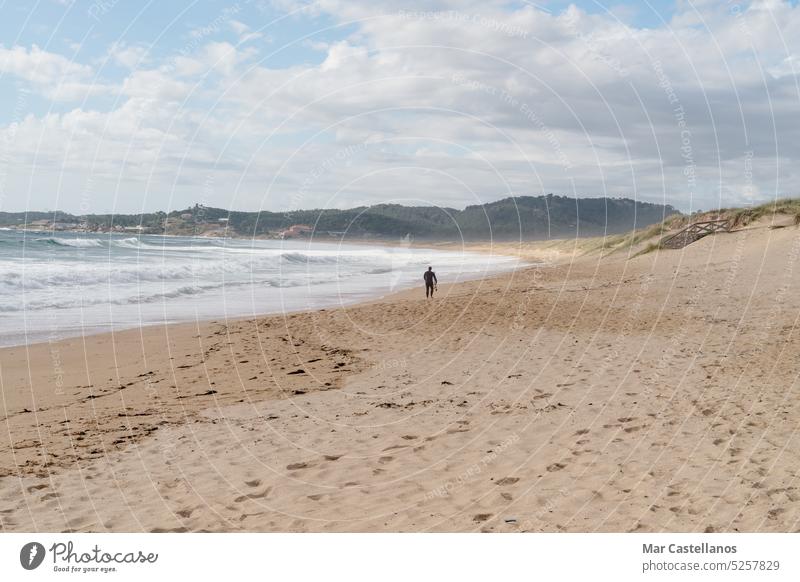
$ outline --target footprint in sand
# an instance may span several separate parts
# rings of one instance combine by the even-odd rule
[[[286,468],[288,470],[297,470],[301,469],[308,468],[309,464],[305,462],[298,462],[300,463],[295,463],[287,465]]]
[[[241,522],[251,517],[256,517],[261,516],[266,514],[266,512],[258,512],[254,513],[245,513],[239,516],[239,521]],[[203,533],[207,530],[199,530],[198,533]]]
[[[385,464],[390,462],[395,459],[391,456],[383,456],[378,459],[378,463]]]
[[[777,519],[779,515],[785,511],[785,509],[783,508],[775,508],[768,511],[767,515],[769,519],[773,520]]]
[[[269,494],[272,488],[268,487],[259,493],[255,493],[243,495],[236,498],[233,502],[239,503],[247,500],[264,498]]]
[[[484,522],[491,518],[493,514],[487,513],[485,514],[477,514],[473,517],[473,521],[478,522]]]
[[[344,455],[324,455],[324,459],[327,461],[335,461],[341,458]]]
[[[546,469],[549,472],[555,472],[564,469],[566,466],[566,464],[560,463],[557,462],[547,466]]]
[[[470,430],[469,428],[461,427],[462,428],[452,427],[447,430],[447,434],[452,434],[456,433],[469,432]]]
[[[507,478],[502,478],[496,481],[496,485],[502,486],[511,485],[516,483],[521,479],[514,477],[505,477]]]
[[[262,480],[258,479],[257,479],[249,481],[245,481],[245,485],[249,487],[256,487],[260,485]]]

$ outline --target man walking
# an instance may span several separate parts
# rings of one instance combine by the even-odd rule
[[[425,282],[426,290],[426,297],[432,298],[435,290],[438,283],[436,276],[436,274],[432,271],[432,267],[429,266],[427,271],[424,273],[423,277]]]

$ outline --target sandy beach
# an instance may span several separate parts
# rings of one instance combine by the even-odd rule
[[[545,264],[502,276],[441,287],[437,298],[427,301],[421,288],[357,306],[253,319],[153,327],[0,350],[0,528],[4,531],[484,531],[488,532],[797,531],[800,518],[800,409],[797,359],[800,348],[800,230],[793,226],[773,229],[762,223],[733,233],[706,237],[682,250],[653,252],[630,259],[630,253],[572,253],[569,243],[501,248]]]

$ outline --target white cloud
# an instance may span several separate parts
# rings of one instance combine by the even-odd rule
[[[109,48],[108,55],[111,60],[122,67],[129,69],[141,68],[146,62],[148,51],[147,47],[140,45],[130,45],[120,41],[112,44]]]
[[[92,72],[90,67],[75,62],[61,55],[45,51],[34,44],[30,49],[19,46],[7,48],[0,44],[0,73],[10,74],[40,85],[53,85],[68,77],[70,81],[88,78]]]
[[[167,61],[142,63],[143,49],[137,45],[115,45],[109,55],[134,70],[114,89],[122,98],[111,112],[77,110],[39,120],[32,117],[15,129],[15,159],[29,162],[46,151],[48,163],[74,173],[122,169],[127,184],[154,179],[166,189],[185,187],[186,204],[194,201],[204,168],[217,174],[216,184],[242,185],[236,197],[239,207],[342,206],[361,201],[418,197],[454,206],[514,194],[624,195],[703,208],[792,193],[800,186],[797,146],[800,130],[796,55],[800,54],[800,9],[785,2],[755,2],[737,12],[716,3],[685,3],[667,26],[642,30],[609,14],[588,14],[573,6],[556,15],[527,6],[512,10],[503,2],[408,2],[402,11],[389,1],[321,0],[307,10],[358,23],[344,39],[305,41],[325,54],[319,63],[277,67],[252,45],[240,46],[253,30],[239,19],[226,22],[241,44],[209,40]],[[92,86],[92,70],[58,55],[17,47],[0,51],[0,70],[26,79],[55,95],[56,87],[75,98]],[[80,152],[91,152],[91,169]],[[38,147],[46,134],[47,148]]]
[[[139,70],[131,73],[124,81],[121,90],[123,94],[134,98],[147,99],[161,102],[184,101],[192,90],[192,85],[176,79],[167,72],[158,70]]]
[[[190,55],[179,55],[172,60],[170,66],[176,74],[185,77],[192,77],[205,76],[211,73],[226,75],[232,74],[235,68],[254,56],[257,52],[252,48],[246,48],[240,49],[227,42],[209,42]]]
[[[94,71],[90,66],[76,62],[56,53],[45,51],[34,45],[29,49],[17,45],[8,49],[0,45],[0,74],[6,74],[29,82],[34,90],[53,101],[83,101],[94,96],[111,94],[114,88],[94,78]]]
[[[240,44],[255,40],[263,37],[263,33],[252,31],[248,25],[236,20],[231,20],[229,23],[229,27],[238,35]]]

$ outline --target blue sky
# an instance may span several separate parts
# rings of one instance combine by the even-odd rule
[[[242,22],[265,36],[258,43],[267,55],[262,62],[267,66],[284,67],[300,63],[311,64],[322,62],[325,52],[315,50],[299,39],[309,36],[317,43],[346,38],[355,27],[340,23],[330,15],[323,13],[293,17],[270,2],[232,2],[228,0],[188,2],[138,2],[106,0],[77,0],[72,3],[53,0],[40,0],[36,2],[1,2],[3,17],[0,21],[0,38],[5,46],[36,46],[82,63],[98,63],[98,76],[104,80],[120,81],[127,71],[107,58],[109,47],[115,43],[147,45],[150,59],[166,59],[178,52],[196,47],[205,37],[237,43],[238,35],[225,23],[230,20]],[[592,0],[581,2],[560,1],[532,4],[549,13],[559,14],[573,4],[591,14],[612,14],[635,26],[656,27],[669,20],[677,5],[667,0],[605,4]],[[0,121],[9,121],[14,79],[4,74],[2,81]],[[32,111],[43,113],[52,109],[61,110],[67,105],[42,99],[30,102]]]
[[[279,210],[302,207],[339,207],[386,202],[438,204],[459,207],[512,195],[554,193],[576,196],[624,196],[672,204],[684,210],[757,202],[797,193],[798,82],[795,67],[800,49],[800,12],[795,3],[776,0],[604,2],[435,0],[428,1],[296,0],[160,2],[42,0],[0,3],[0,210],[62,209],[74,212],[120,212],[180,208],[199,202],[227,208]]]
[[[282,67],[300,63],[319,63],[325,55],[296,40],[308,34],[319,40],[341,38],[348,27],[340,26],[324,14],[310,18],[295,18],[265,2],[202,1],[198,2],[139,2],[104,0],[95,1],[79,0],[73,3],[48,0],[35,2],[3,2],[2,7],[4,17],[0,22],[0,37],[6,47],[18,45],[28,47],[36,45],[44,50],[60,54],[76,62],[95,65],[98,79],[110,82],[121,82],[129,71],[108,56],[110,46],[118,43],[148,47],[147,61],[140,63],[143,68],[147,62],[166,60],[177,54],[199,48],[207,38],[237,43],[239,36],[230,25],[231,21],[246,22],[250,28],[263,31],[264,37],[258,39],[259,49],[270,56],[263,61],[271,66]],[[5,74],[1,81],[3,98],[0,121],[9,121],[14,84],[16,80]],[[29,109],[37,114],[68,109],[72,104],[37,98],[33,94]],[[88,100],[88,107],[109,107],[107,100]]]

